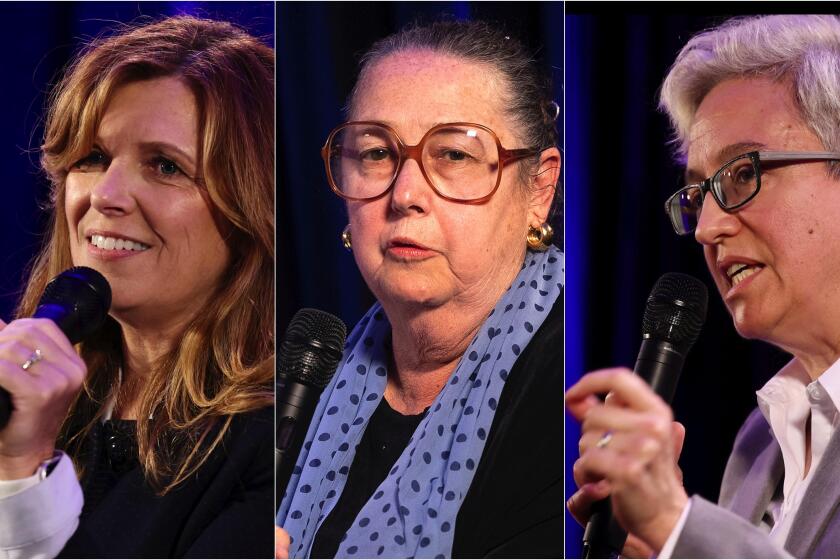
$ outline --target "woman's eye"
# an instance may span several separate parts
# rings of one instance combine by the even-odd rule
[[[163,157],[159,157],[154,160],[154,164],[155,168],[161,175],[170,176],[178,174],[182,172],[178,165],[173,161]]]
[[[752,165],[742,165],[741,167],[737,168],[732,172],[732,176],[736,183],[750,183],[754,181],[755,177],[754,169]]]
[[[429,153],[434,159],[444,163],[466,163],[477,160],[476,150],[472,150],[462,146],[450,143],[447,145],[434,145],[429,148]]]
[[[471,157],[465,152],[457,150],[446,150],[442,155],[443,159],[451,161],[463,161]]]
[[[388,150],[383,148],[377,148],[375,149],[370,149],[362,151],[359,155],[361,160],[374,161],[382,161],[387,159],[390,155]]]
[[[680,198],[681,207],[692,211],[696,211],[702,208],[703,200],[703,194],[701,188],[690,188],[683,192]]]
[[[74,163],[72,167],[82,171],[86,171],[103,166],[106,162],[106,158],[103,153],[96,151],[92,151],[91,153]]]

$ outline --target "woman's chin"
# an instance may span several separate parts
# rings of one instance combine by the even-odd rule
[[[753,339],[768,340],[770,328],[768,318],[758,311],[760,310],[751,309],[744,305],[738,305],[730,309],[734,327],[740,336],[746,339]]]
[[[377,298],[386,305],[390,304],[410,308],[418,307],[433,308],[441,306],[451,298],[447,291],[438,286],[423,280],[403,278],[401,279],[390,279],[382,282],[376,292]]]

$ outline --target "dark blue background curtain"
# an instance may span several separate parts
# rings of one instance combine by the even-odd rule
[[[342,108],[355,79],[359,57],[374,42],[416,20],[431,21],[445,14],[460,19],[476,18],[498,22],[538,52],[538,56],[553,69],[556,101],[562,102],[563,3],[382,2],[310,3],[281,2],[277,9],[278,97],[278,197],[277,201],[278,255],[278,331],[280,338],[294,313],[301,307],[314,307],[339,315],[351,328],[374,301],[358,272],[352,255],[343,248],[339,236],[348,221],[344,203],[330,191],[319,150],[331,129],[343,122]]]
[[[676,419],[686,424],[687,435],[681,461],[687,491],[716,501],[725,462],[738,428],[755,404],[755,392],[789,357],[764,343],[745,341],[738,336],[704,263],[701,247],[692,237],[676,237],[663,211],[664,200],[682,185],[682,168],[674,162],[667,142],[670,136],[667,118],[657,111],[658,87],[681,47],[694,33],[756,8],[755,4],[633,3],[567,3],[566,26],[566,142],[567,333],[566,383],[571,386],[585,371],[619,365],[633,367],[639,347],[645,300],[657,278],[666,271],[690,273],[704,281],[710,290],[709,317],[698,342],[689,355],[673,405]],[[578,425],[567,416],[566,443],[567,497],[575,491],[571,468],[577,457]],[[582,531],[570,515],[566,517],[566,556],[580,557]],[[707,15],[709,8],[731,10],[729,14]]]
[[[28,3],[0,3],[0,20],[4,26],[0,38],[0,52],[4,52],[0,93],[0,183],[3,201],[0,205],[0,319],[9,320],[18,299],[27,267],[40,245],[48,213],[40,208],[47,203],[48,183],[39,171],[38,150],[43,134],[42,123],[46,99],[59,74],[86,40],[116,27],[121,23],[142,22],[149,18],[185,14],[231,21],[241,25],[273,46],[274,20],[274,4],[269,2],[83,2]]]

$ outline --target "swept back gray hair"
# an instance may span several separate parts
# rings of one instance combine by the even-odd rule
[[[348,101],[348,113],[352,113],[354,101],[358,95],[366,74],[375,63],[394,53],[415,49],[432,51],[451,55],[484,64],[496,70],[507,81],[509,98],[503,102],[510,117],[519,125],[522,138],[528,147],[544,149],[557,145],[559,138],[556,123],[560,108],[552,99],[552,81],[549,72],[539,64],[522,42],[495,25],[481,20],[470,21],[440,20],[425,25],[418,23],[407,26],[400,31],[376,42],[361,59],[359,77]]]
[[[684,158],[688,148],[688,134],[698,107],[709,91],[721,82],[731,78],[764,77],[791,84],[794,101],[806,125],[816,134],[827,150],[840,151],[840,18],[833,16],[811,15],[775,15],[770,16],[735,18],[695,36],[683,47],[662,85],[659,106],[671,119],[678,155]]]

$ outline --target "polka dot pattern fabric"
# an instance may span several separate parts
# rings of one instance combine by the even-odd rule
[[[340,544],[337,556],[349,558],[442,558],[451,556],[455,521],[478,464],[508,372],[550,310],[561,291],[564,280],[564,255],[554,247],[543,253],[528,252],[522,270],[490,314],[384,481],[362,508]],[[342,491],[359,441],[385,390],[391,326],[378,302],[361,320],[348,339],[343,360],[336,375],[322,394],[306,439],[278,513],[277,523],[288,531],[292,540],[289,551],[292,557],[308,557],[317,528],[337,502]]]

